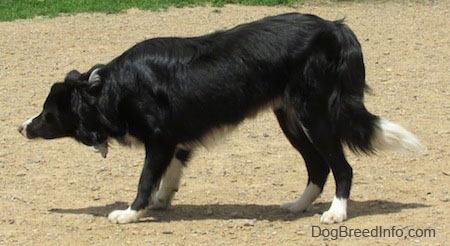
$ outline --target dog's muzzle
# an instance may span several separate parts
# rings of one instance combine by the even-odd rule
[[[19,133],[25,137],[27,137],[28,139],[27,132],[27,124],[23,123],[22,125],[19,125],[18,129]]]
[[[32,117],[31,118],[24,122],[20,125],[19,124],[18,130],[20,134],[27,138],[31,138],[28,135],[27,131],[27,127],[33,120],[34,118],[35,120],[36,116]]]

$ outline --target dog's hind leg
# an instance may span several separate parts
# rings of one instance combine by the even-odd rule
[[[148,141],[145,145],[146,154],[145,161],[139,182],[137,196],[129,208],[125,210],[115,210],[108,215],[109,220],[114,223],[130,223],[139,221],[139,219],[145,216],[146,208],[149,204],[150,198],[168,167],[175,152],[175,145],[171,145],[160,141]]]
[[[152,196],[152,199],[150,207],[152,209],[159,209],[163,210],[168,208],[171,204],[172,199],[179,188],[183,168],[185,167],[190,155],[191,151],[179,148],[177,148],[168,168],[165,173],[161,181],[160,186],[156,194]]]
[[[304,126],[309,138],[314,146],[331,169],[335,180],[336,186],[335,196],[329,210],[323,213],[320,221],[327,224],[334,223],[339,223],[347,219],[347,202],[350,192],[353,174],[352,169],[345,157],[343,150],[342,144],[339,138],[333,131],[333,126],[322,113],[315,112],[301,119]]]
[[[294,148],[300,152],[305,162],[308,173],[308,184],[302,195],[294,202],[286,203],[281,206],[282,208],[292,212],[304,212],[321,193],[329,173],[329,168],[326,162],[313,146],[302,128],[301,124],[294,112],[292,110],[280,109],[274,111],[282,130]]]

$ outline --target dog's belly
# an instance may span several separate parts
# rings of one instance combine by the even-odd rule
[[[279,97],[261,106],[256,110],[249,112],[245,118],[235,124],[225,124],[213,127],[198,139],[181,143],[178,146],[185,149],[190,149],[194,148],[199,145],[200,145],[206,148],[209,148],[214,146],[221,142],[225,137],[235,129],[236,129],[240,122],[242,122],[244,119],[256,117],[259,113],[269,110],[275,110],[281,107],[283,103],[283,99]]]

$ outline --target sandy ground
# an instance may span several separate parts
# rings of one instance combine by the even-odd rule
[[[325,5],[308,5],[297,8],[227,6],[223,8],[200,7],[154,12],[132,10],[120,15],[86,14],[49,19],[43,18],[0,23],[0,145],[0,245],[295,245],[349,245],[354,244],[375,245],[395,244],[422,245],[449,245],[450,125],[450,4],[446,1],[407,4],[403,3],[348,3]],[[323,194],[305,214],[291,214],[281,210],[278,204],[295,199],[304,188],[307,180],[303,161],[284,138],[271,112],[246,122],[220,144],[208,150],[202,149],[197,152],[185,174],[180,190],[170,211],[152,213],[153,217],[141,223],[125,225],[111,224],[105,217],[112,209],[123,209],[134,199],[144,154],[142,150],[113,146],[107,159],[70,139],[31,142],[17,134],[16,126],[39,111],[52,83],[63,79],[66,73],[74,68],[84,71],[97,63],[107,62],[137,42],[157,36],[192,36],[230,27],[265,16],[292,11],[311,12],[332,20],[346,17],[347,22],[359,37],[363,47],[367,70],[367,80],[374,92],[367,97],[367,106],[372,112],[399,123],[416,134],[427,148],[424,154],[408,155],[386,153],[370,157],[347,155],[355,170],[352,200],[349,204],[349,220],[340,225],[323,225],[319,223],[320,214],[327,209],[333,196],[334,183],[331,177]],[[371,237],[343,237],[333,241],[336,229],[372,229],[381,228],[393,231],[400,237],[378,234]],[[422,236],[426,230],[434,231],[434,237]],[[323,233],[317,237],[319,227]],[[415,232],[416,238],[407,234]]]

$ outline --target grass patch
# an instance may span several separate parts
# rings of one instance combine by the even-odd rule
[[[197,6],[203,6],[207,4],[219,7],[229,3],[248,5],[266,5],[270,6],[279,5],[291,5],[304,2],[304,0],[0,0],[0,21],[10,21],[20,19],[32,18],[38,16],[43,16],[54,17],[63,14],[72,14],[84,12],[98,12],[111,14],[122,12],[131,8],[137,8],[143,10],[161,10],[172,6],[176,7]]]

